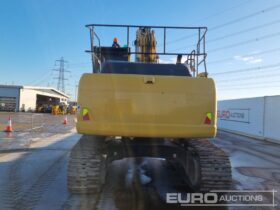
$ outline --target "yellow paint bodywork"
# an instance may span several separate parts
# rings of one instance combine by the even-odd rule
[[[182,138],[191,138],[214,137],[216,133],[216,92],[214,82],[211,78],[197,78],[178,76],[152,76],[116,74],[85,74],[80,78],[78,97],[78,102],[81,111],[77,118],[77,129],[79,133],[109,136],[153,137]],[[89,110],[90,120],[83,121],[82,111],[84,107]],[[212,113],[210,125],[204,124],[204,120],[208,113]]]

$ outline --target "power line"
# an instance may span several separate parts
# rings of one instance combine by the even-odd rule
[[[75,67],[79,66],[77,67],[81,66],[84,66],[89,64],[93,64],[90,62],[80,62],[76,63],[70,63],[70,66],[77,66]]]
[[[265,71],[264,73],[266,74],[261,75],[253,76],[234,78],[222,80],[215,80],[218,84],[221,83],[236,82],[238,82],[244,80],[248,80],[268,78],[280,76],[280,72],[275,74],[267,74]],[[263,73],[262,71],[261,73]]]
[[[269,12],[279,8],[280,6],[280,4],[279,4],[272,6],[265,9],[261,10],[258,11],[242,17],[234,19],[225,23],[220,24],[212,27],[209,27],[209,31],[211,31],[219,29],[229,25],[235,24],[235,23],[243,21],[253,17],[256,16],[263,14],[267,12]],[[193,34],[191,35],[185,36],[171,41],[166,43],[169,44],[174,43],[194,36],[197,34]]]
[[[276,63],[276,64],[269,65],[256,67],[247,68],[235,70],[224,72],[220,72],[211,74],[211,76],[215,76],[227,74],[239,73],[251,71],[260,71],[264,69],[272,68],[276,67],[280,67],[280,63]]]
[[[217,87],[234,87],[238,86],[236,87],[242,86],[246,86],[250,85],[248,86],[257,85],[263,85],[263,83],[267,84],[268,82],[268,81],[264,81],[262,82],[258,82],[258,84],[254,83],[250,82],[252,83],[247,83],[235,84],[221,85],[217,85]],[[276,80],[278,81],[269,81],[269,83],[269,84],[274,83],[280,83],[280,80]]]
[[[246,1],[242,3],[232,7],[230,7],[214,14],[200,19],[199,21],[198,19],[198,22],[206,19],[208,20],[209,19],[217,16],[227,12],[234,9],[244,5],[245,4],[249,3],[252,0],[247,0],[249,1]],[[185,36],[184,36],[170,41],[165,44],[173,44],[179,41],[181,41],[187,39],[196,35],[197,34],[193,34]]]
[[[222,36],[212,39],[208,40],[207,43],[207,44],[219,41],[223,39],[224,39],[235,36],[239,35],[243,33],[246,33],[251,31],[258,30],[263,28],[268,27],[275,24],[279,24],[280,22],[280,20],[275,20],[277,21],[274,21],[267,23],[256,26],[246,29],[236,32]],[[174,51],[185,49],[192,47],[193,47],[197,46],[194,44],[186,46],[185,46],[171,50]]]
[[[33,85],[37,86],[36,85],[41,83],[45,78],[51,75],[51,71],[50,70],[46,71],[43,75],[43,77],[42,75],[40,80],[37,79],[30,82],[28,83],[32,85]]]
[[[48,82],[48,77],[49,79],[52,75],[52,72],[50,71],[49,70],[48,74],[43,75],[40,79],[35,82],[33,82],[33,86],[34,84],[36,86],[40,84],[41,86],[43,82],[47,80]]]
[[[278,4],[267,8],[250,14],[233,20],[227,22],[213,27],[208,30],[212,30],[210,31],[216,30],[222,28],[229,25],[234,24],[238,22],[243,21],[255,16],[262,14],[266,12],[272,11],[276,9],[280,8],[280,4]]]
[[[59,67],[58,69],[54,69],[54,71],[58,71],[59,73],[58,72],[58,77],[54,77],[54,79],[57,79],[57,89],[63,92],[65,92],[65,80],[69,80],[65,78],[65,72],[71,72],[66,70],[65,69],[65,63],[66,65],[67,61],[65,61],[63,57],[59,60],[56,60],[56,64],[55,62],[56,65],[58,61],[59,63]]]
[[[280,86],[271,85],[273,86],[267,85],[269,86],[264,85],[262,86],[254,86],[246,87],[242,87],[238,88],[240,87],[234,88],[225,88],[219,89],[218,87],[218,91],[234,91],[240,89],[250,89],[265,88],[280,88]]]
[[[252,39],[236,43],[221,47],[213,49],[214,50],[209,51],[209,54],[211,51],[211,53],[219,51],[225,49],[227,49],[235,47],[242,45],[249,44],[253,42],[256,42],[267,39],[278,36],[280,36],[280,32],[276,32],[278,33],[274,33]]]
[[[189,34],[191,35],[184,36],[180,38],[179,38],[166,42],[166,45],[171,44],[173,44],[180,41],[188,39],[195,36],[197,34]],[[159,46],[161,46],[160,44]]]
[[[203,20],[208,20],[214,17],[216,17],[229,11],[233,10],[242,6],[252,1],[253,0],[246,0],[248,1],[243,1],[243,2],[234,6],[226,8],[220,11],[208,16],[202,18],[196,21],[199,22]]]
[[[243,33],[246,33],[251,31],[258,30],[263,28],[268,27],[272,25],[280,23],[280,20],[275,20],[277,21],[274,21],[267,23],[259,25],[243,30],[233,33],[229,34],[223,36],[208,40],[207,43],[211,43],[234,36],[239,35]]]
[[[242,55],[240,56],[242,57],[246,57],[260,55],[267,54],[275,52],[280,51],[280,48],[273,48],[275,49],[271,49],[259,52],[253,53]],[[216,60],[209,62],[207,62],[207,65],[217,63],[221,63],[225,61],[229,61],[233,59],[233,57],[227,57],[229,58],[219,59],[221,60]]]

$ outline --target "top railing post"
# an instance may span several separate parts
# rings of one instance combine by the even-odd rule
[[[129,49],[129,32],[130,34],[129,26],[127,26],[127,46]]]
[[[90,37],[91,51],[92,67],[92,72],[95,73],[95,66],[94,51],[94,26],[89,26],[90,33]]]
[[[166,53],[166,27],[164,27],[164,53]]]
[[[201,34],[201,30],[199,27],[198,31],[198,35],[197,50],[197,54],[196,58],[197,56],[196,61],[196,77],[198,74],[199,62],[199,58],[198,54],[200,54],[200,48]]]

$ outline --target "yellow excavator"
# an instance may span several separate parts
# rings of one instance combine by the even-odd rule
[[[72,149],[68,166],[68,190],[73,193],[87,193],[98,192],[106,181],[107,168],[113,161],[128,158],[146,157],[155,158],[163,158],[171,163],[178,164],[184,169],[184,175],[190,187],[195,191],[205,192],[213,190],[227,190],[231,184],[231,167],[229,159],[225,152],[214,145],[209,138],[216,137],[216,93],[214,81],[208,77],[206,65],[205,38],[207,27],[182,27],[92,24],[87,26],[90,32],[91,49],[87,52],[91,53],[93,73],[83,74],[79,83],[78,100],[77,131],[83,135],[76,145]],[[195,49],[189,53],[176,53],[167,51],[167,33],[171,30],[194,30],[198,32],[198,39]],[[127,42],[125,47],[118,48],[101,46],[100,37],[97,33],[99,27],[125,28],[126,32]],[[159,56],[177,56],[177,62],[168,64],[159,62]],[[161,45],[162,51],[157,51],[157,44],[155,30],[162,30],[163,38]],[[133,42],[135,46],[135,51],[130,48],[130,35],[132,30],[136,31],[136,38]],[[135,55],[134,61],[130,56]]]

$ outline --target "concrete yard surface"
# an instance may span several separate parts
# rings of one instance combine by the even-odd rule
[[[228,209],[225,207],[207,207],[193,208],[181,207],[177,205],[167,205],[165,201],[166,192],[188,192],[189,188],[182,180],[177,170],[164,159],[156,158],[139,158],[135,159],[131,158],[115,161],[109,166],[107,176],[106,183],[100,193],[88,195],[78,195],[70,194],[67,190],[67,165],[71,149],[80,138],[82,136],[73,132],[56,134],[34,142],[24,150],[16,150],[0,152],[0,210],[16,209],[61,210],[61,209],[104,210],[142,210],[192,209]],[[223,132],[219,132],[216,138],[211,140],[217,145],[229,154],[232,166],[233,176],[233,190],[269,190],[273,189],[278,191],[275,195],[275,203],[279,203],[280,181],[280,145],[252,139]],[[277,209],[269,206],[267,207],[229,207],[228,210],[244,210]]]
[[[75,115],[59,115],[55,116],[50,114],[26,113],[16,113],[0,112],[0,151],[28,148],[33,141],[42,140],[50,136],[51,136],[63,133],[68,133],[75,129]],[[12,120],[12,124],[13,132],[9,133],[4,131],[10,116]],[[65,117],[67,117],[67,125],[63,124]]]
[[[68,120],[68,125],[74,126],[75,124],[75,115],[53,115],[45,113],[13,112],[0,112],[0,131],[4,131],[8,123],[9,117],[11,117],[13,129],[16,132],[25,132],[29,131],[38,132],[60,132],[57,126],[62,129],[62,125],[63,121],[66,116]]]

